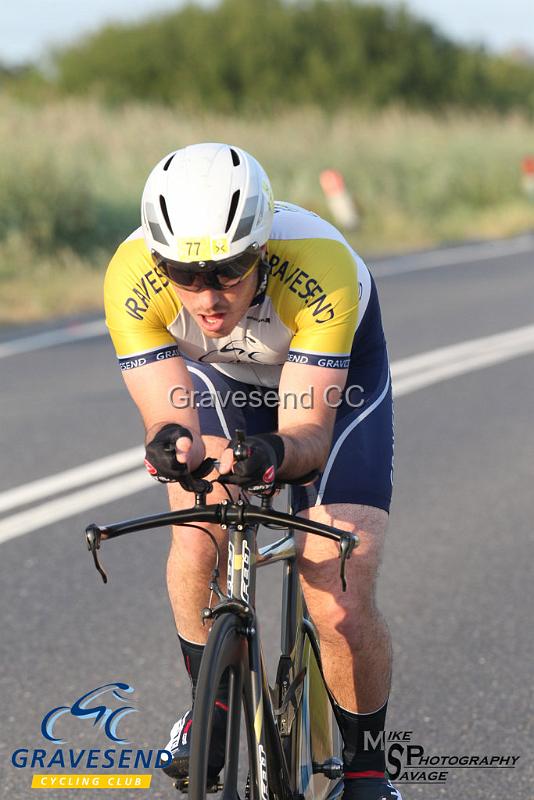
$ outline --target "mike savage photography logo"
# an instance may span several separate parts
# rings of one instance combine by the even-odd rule
[[[172,754],[167,750],[125,747],[129,742],[120,735],[119,727],[127,716],[139,711],[132,703],[130,696],[134,691],[134,687],[124,682],[116,682],[99,686],[83,694],[68,705],[55,706],[44,714],[39,730],[45,742],[57,746],[33,747],[18,747],[11,755],[11,764],[14,768],[32,773],[31,788],[150,788],[152,773],[138,771],[160,769],[172,759]],[[65,730],[73,730],[73,718],[80,726],[96,728],[112,746],[87,748],[63,747],[69,741],[63,737]],[[60,772],[59,770],[76,770],[76,772]],[[111,770],[127,770],[121,773]]]
[[[364,731],[364,751],[384,750],[386,759],[386,767],[389,778],[398,785],[403,784],[446,784],[451,770],[472,769],[515,769],[520,759],[520,755],[488,753],[471,754],[431,753],[418,740],[414,740],[412,731],[382,731],[374,735],[368,731]]]

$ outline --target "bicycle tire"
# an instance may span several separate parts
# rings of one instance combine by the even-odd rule
[[[239,765],[239,740],[242,703],[244,707],[248,732],[251,712],[244,684],[244,672],[248,667],[248,649],[246,637],[241,632],[244,622],[233,614],[224,614],[216,620],[209,635],[200,670],[193,713],[188,792],[190,800],[205,800],[209,785],[208,772],[208,743],[211,737],[213,714],[219,682],[224,672],[229,669],[228,719],[225,750],[226,754],[225,761],[222,800],[244,800],[238,793]],[[250,741],[248,743],[249,775],[251,774],[250,753]],[[250,800],[255,800],[256,792],[250,787]]]

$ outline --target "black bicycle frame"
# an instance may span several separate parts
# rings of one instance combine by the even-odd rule
[[[268,800],[270,788],[280,799],[292,800],[290,776],[284,751],[282,747],[274,715],[258,631],[258,620],[255,613],[256,577],[256,567],[295,555],[291,537],[257,551],[257,525],[229,524],[228,529],[228,544],[227,599],[212,610],[214,616],[224,613],[225,605],[234,610],[236,603],[241,605],[243,619],[246,624],[250,681],[245,680],[245,688],[249,693],[249,705],[253,710],[253,720],[247,720],[247,728],[255,734],[249,740],[252,779],[262,800]]]
[[[342,778],[342,764],[329,744],[319,754],[319,761],[314,762],[312,749],[301,753],[301,741],[310,742],[314,712],[327,742],[335,739],[333,727],[328,721],[332,718],[333,704],[322,674],[317,636],[306,612],[295,566],[296,552],[292,529],[318,534],[339,543],[341,562],[340,576],[344,586],[344,564],[358,540],[355,535],[309,520],[272,510],[269,499],[259,508],[241,500],[206,506],[204,494],[196,496],[195,508],[163,513],[104,526],[90,525],[86,528],[86,540],[104,582],[108,580],[97,555],[102,539],[113,538],[132,532],[170,525],[196,525],[213,522],[229,532],[227,594],[218,605],[204,614],[207,619],[231,612],[241,619],[247,640],[250,680],[243,680],[252,719],[247,719],[252,775],[260,800],[269,800],[269,791],[281,800],[294,800],[295,794],[333,800],[341,791],[327,782]],[[277,676],[278,707],[274,710],[261,649],[255,610],[256,568],[281,561],[285,562],[283,589],[281,652]],[[260,523],[289,529],[287,535],[268,545],[257,549],[257,531]],[[318,688],[321,684],[322,709],[314,709]],[[323,775],[328,784],[318,787],[317,782]],[[236,682],[231,679],[230,703]],[[228,747],[238,747],[237,737]],[[314,703],[305,695],[305,691],[313,695]]]
[[[244,681],[249,690],[254,719],[246,721],[255,734],[249,743],[254,782],[261,800],[267,800],[270,790],[276,797],[291,800],[301,787],[313,789],[326,762],[335,773],[329,779],[342,777],[340,753],[340,740],[332,729],[326,730],[329,718],[326,707],[333,708],[332,699],[324,681],[321,667],[318,638],[313,625],[307,616],[295,563],[296,554],[294,537],[291,533],[268,545],[257,549],[257,525],[246,526],[229,524],[227,589],[228,601],[224,601],[213,610],[214,616],[224,612],[225,603],[235,608],[236,603],[242,604],[243,618],[248,620],[247,634],[250,676],[250,682]],[[280,561],[285,561],[283,582],[281,643],[281,653],[276,680],[278,708],[274,710],[261,648],[255,611],[256,569]],[[306,755],[299,752],[301,742],[310,740],[312,723],[309,699],[303,694],[312,677],[306,674],[306,669],[314,670],[316,683],[319,676],[324,686],[322,713],[315,713],[322,721],[321,740],[333,743],[320,749],[318,761],[313,761],[311,749]],[[337,792],[328,792],[328,779],[323,778],[323,795],[335,796]],[[296,730],[299,706],[307,711]],[[314,700],[318,700],[316,687]],[[307,668],[300,667],[304,661]]]

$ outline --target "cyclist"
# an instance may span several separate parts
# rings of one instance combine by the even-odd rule
[[[302,536],[297,542],[299,573],[307,605],[319,633],[325,677],[338,706],[344,743],[345,797],[356,800],[385,800],[401,797],[386,777],[384,749],[368,747],[367,730],[375,742],[384,728],[391,673],[391,648],[388,628],[375,603],[375,585],[388,517],[392,484],[393,432],[390,376],[376,287],[364,263],[333,226],[315,214],[288,203],[274,203],[268,177],[258,162],[240,147],[203,142],[167,154],[150,173],[142,195],[141,227],[120,245],[109,266],[105,282],[106,317],[128,391],[138,407],[146,429],[146,467],[155,478],[167,482],[171,508],[190,507],[192,473],[207,455],[220,460],[220,470],[238,485],[268,487],[277,478],[296,478],[318,468],[320,478],[293,491],[293,508],[305,517],[359,533],[361,544],[347,565],[348,590],[341,592],[336,545],[318,537]],[[207,633],[198,613],[208,603],[207,586],[214,562],[209,539],[185,528],[174,528],[167,570],[169,594],[182,651],[194,692]],[[174,725],[168,747],[175,757],[165,770],[173,777],[187,776],[192,711],[188,710]],[[220,685],[210,752],[210,770],[215,777],[223,766],[228,686]],[[246,429],[247,458],[234,464],[229,443],[236,428]],[[215,484],[213,503],[224,498],[222,487]]]

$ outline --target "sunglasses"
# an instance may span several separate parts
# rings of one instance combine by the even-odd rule
[[[188,263],[165,259],[155,251],[151,253],[153,261],[160,271],[174,284],[187,291],[198,292],[207,288],[218,290],[223,290],[231,288],[237,285],[250,275],[261,259],[261,253],[257,245],[253,246],[239,255],[222,261],[204,261]]]

